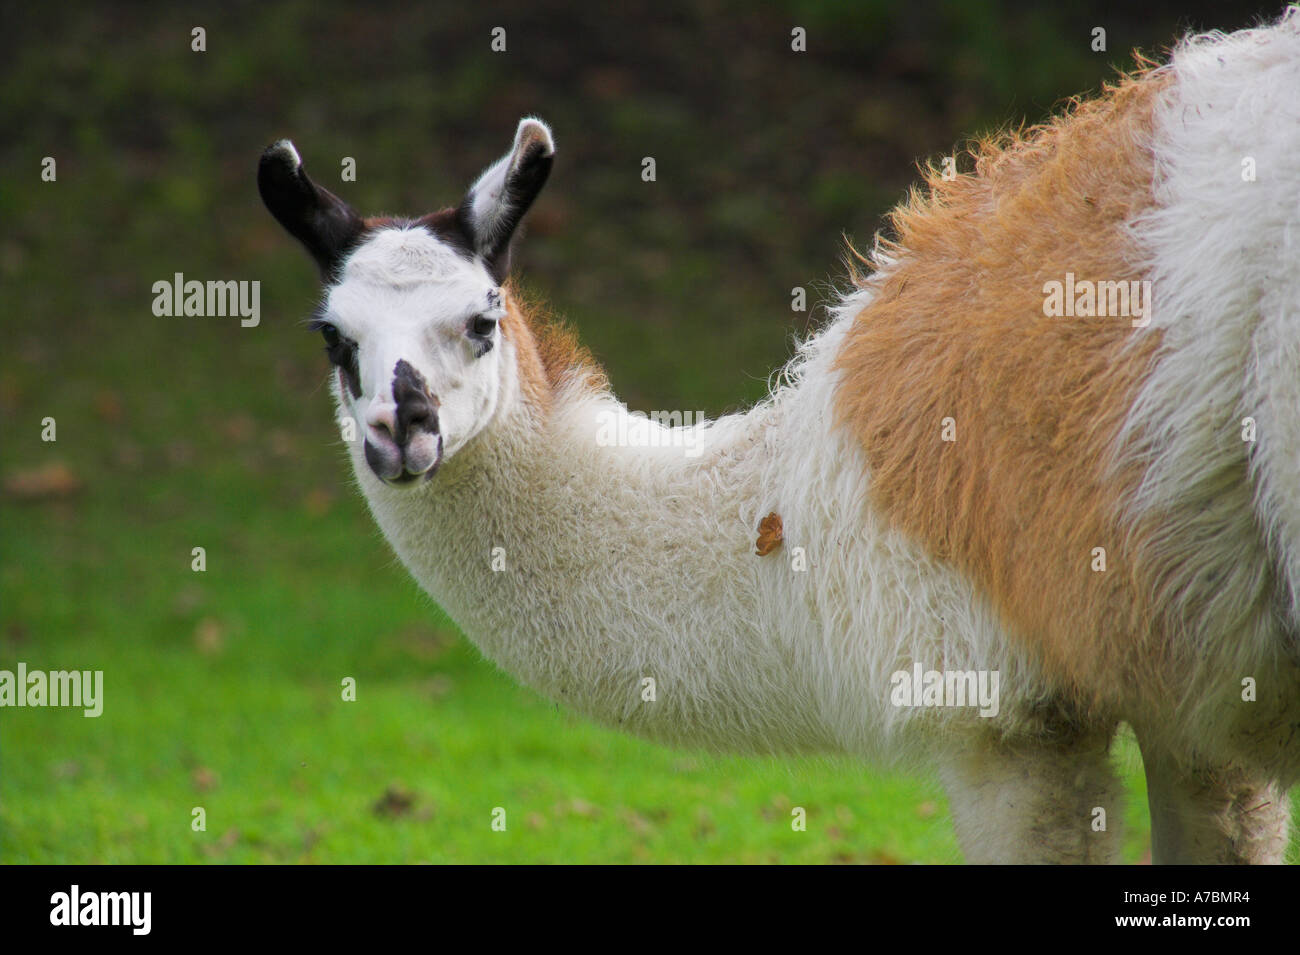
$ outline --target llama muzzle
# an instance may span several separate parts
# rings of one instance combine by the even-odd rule
[[[443,458],[443,438],[439,430],[438,399],[430,392],[422,375],[408,362],[401,360],[395,365],[392,389],[394,404],[373,408],[368,418],[368,430],[364,445],[365,458],[372,471],[381,479],[391,484],[410,484],[422,477],[431,478]]]

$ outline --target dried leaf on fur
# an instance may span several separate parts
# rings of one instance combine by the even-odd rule
[[[756,545],[756,554],[761,557],[769,554],[781,546],[783,539],[783,526],[781,517],[775,512],[771,512],[759,523]]]

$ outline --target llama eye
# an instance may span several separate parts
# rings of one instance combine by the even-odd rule
[[[495,329],[497,324],[497,319],[478,314],[472,321],[470,325],[470,334],[480,337],[489,337]]]
[[[336,338],[333,343],[327,342],[326,352],[331,362],[341,367],[348,367],[356,364],[356,345],[349,341]]]
[[[358,399],[361,394],[357,348],[356,343],[343,337],[334,325],[327,323],[321,323],[315,326],[322,334],[326,346],[325,350],[329,360],[338,370],[345,387]]]
[[[325,342],[327,355],[332,363],[342,367],[354,363],[356,347],[355,343],[342,337],[337,328],[333,324],[322,323],[319,327]]]

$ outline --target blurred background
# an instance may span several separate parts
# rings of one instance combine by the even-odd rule
[[[1235,29],[1280,13],[1281,4],[1159,0],[1138,4],[793,0],[540,4],[518,3],[304,3],[4,5],[0,99],[0,417],[0,668],[104,670],[104,716],[86,720],[79,710],[0,709],[0,862],[614,862],[645,861],[958,862],[941,790],[929,779],[875,772],[848,761],[736,759],[669,751],[591,726],[520,688],[481,659],[398,566],[353,489],[333,424],[320,339],[300,327],[319,294],[313,266],[263,209],[254,186],[257,157],[269,141],[292,136],[313,176],[363,213],[421,213],[457,202],[474,175],[507,148],[519,116],[536,113],[554,128],[558,161],[516,254],[516,275],[576,326],[632,409],[698,409],[713,415],[754,402],[842,277],[843,235],[867,245],[924,161],[977,134],[1036,121],[1130,65],[1133,47],[1158,58],[1186,30]],[[151,286],[180,272],[188,279],[261,281],[261,320],[155,317]],[[1118,751],[1129,785],[1127,860],[1143,860],[1149,845],[1140,762],[1127,739]],[[791,312],[792,287],[809,289],[809,312]],[[790,808],[808,808],[808,832],[791,832]],[[507,808],[507,832],[489,830],[491,809]],[[357,680],[357,702],[340,701],[342,678]],[[807,52],[791,52],[793,27],[807,29]],[[657,182],[640,180],[644,156],[656,158]],[[340,182],[342,158],[355,158],[356,182]],[[506,52],[491,51],[492,28],[505,28]],[[192,570],[192,548],[206,549],[206,571]],[[57,441],[40,439],[45,417],[55,418]],[[205,29],[206,52],[191,50],[193,28]],[[43,158],[55,158],[56,181],[41,180]],[[1106,52],[1091,49],[1096,26],[1106,29]]]

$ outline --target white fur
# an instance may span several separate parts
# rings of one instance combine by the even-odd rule
[[[1198,757],[1217,761],[1246,757],[1236,731],[1243,719],[1254,725],[1300,720],[1294,669],[1297,589],[1300,585],[1300,209],[1300,12],[1293,10],[1279,24],[1262,29],[1192,38],[1181,45],[1171,61],[1175,80],[1155,116],[1156,211],[1133,224],[1133,235],[1148,256],[1154,299],[1152,322],[1138,336],[1162,335],[1160,354],[1126,424],[1123,461],[1139,461],[1146,477],[1130,510],[1133,522],[1154,520],[1165,530],[1139,558],[1168,569],[1156,602],[1172,609],[1182,632],[1181,649],[1198,675],[1158,732]],[[1260,682],[1259,703],[1242,706],[1240,681],[1247,676]],[[1243,422],[1248,416],[1257,422],[1258,443],[1243,442]],[[1300,755],[1293,746],[1285,762],[1292,777],[1300,770]],[[1243,159],[1254,159],[1257,181],[1243,181]],[[1280,764],[1268,742],[1257,756]]]
[[[274,143],[270,149],[271,154],[279,154],[289,159],[295,169],[299,168],[303,165],[301,159],[293,143],[287,139],[281,139]]]

